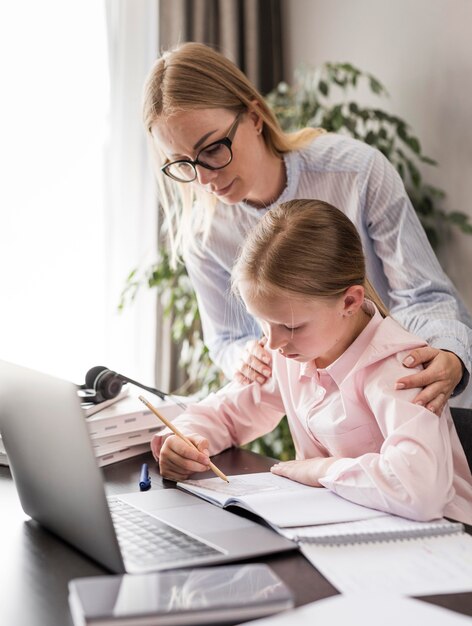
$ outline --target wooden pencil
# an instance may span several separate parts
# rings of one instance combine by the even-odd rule
[[[189,445],[198,450],[197,446],[182,433],[166,418],[145,398],[141,394],[139,398],[147,407],[150,410],[176,435],[179,437]],[[227,476],[215,465],[209,460],[209,466],[214,473],[223,480],[229,483]]]

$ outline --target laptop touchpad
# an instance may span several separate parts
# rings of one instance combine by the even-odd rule
[[[187,508],[166,509],[162,511],[153,511],[151,514],[162,520],[178,527],[191,533],[207,534],[222,530],[227,531],[232,531],[249,527],[253,527],[254,523],[242,517],[223,510],[214,505],[203,503],[193,507],[190,517]]]
[[[199,498],[183,492],[177,489],[163,489],[144,493],[136,492],[125,494],[120,494],[116,496],[131,505],[136,507],[163,521],[167,522],[191,533],[213,532],[217,531],[253,527],[254,522],[235,514],[226,511],[215,505],[203,501]]]
[[[199,498],[191,495],[177,489],[162,489],[145,492],[134,492],[123,494],[116,494],[118,498],[129,504],[149,513],[152,513],[156,511],[160,512],[164,509],[178,507],[189,507],[198,505],[203,501]]]

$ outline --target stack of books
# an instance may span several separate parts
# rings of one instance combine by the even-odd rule
[[[124,397],[120,397],[110,404],[110,401],[97,405],[89,405],[83,408],[92,443],[99,466],[103,466],[147,452],[150,448],[150,442],[153,435],[165,427],[158,419],[138,398],[138,394],[134,395],[125,393]],[[173,401],[165,400],[152,396],[151,402],[170,422],[184,410]]]
[[[99,404],[83,403],[82,406],[92,443],[100,467],[147,452],[150,448],[150,442],[154,434],[165,427],[152,412],[139,400],[138,395],[129,394],[127,387],[118,397]],[[183,408],[177,405],[173,400],[164,401],[152,395],[151,402],[170,422],[183,412]],[[0,465],[9,466],[8,458],[0,435]],[[184,402],[189,399],[179,397],[178,400]]]

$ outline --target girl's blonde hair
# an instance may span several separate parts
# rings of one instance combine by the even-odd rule
[[[247,238],[232,273],[233,290],[237,291],[238,285],[243,281],[249,283],[253,295],[258,298],[289,292],[306,298],[315,297],[329,298],[341,295],[349,286],[362,285],[365,289],[365,297],[374,302],[384,317],[388,314],[387,308],[367,278],[362,244],[356,228],[346,215],[332,205],[319,200],[294,200],[283,203],[267,212]]]
[[[262,135],[269,151],[278,156],[307,145],[319,134],[324,133],[323,129],[305,128],[289,134],[282,130],[274,114],[256,88],[240,70],[227,58],[206,45],[198,43],[183,43],[175,48],[165,52],[156,60],[146,80],[144,89],[143,116],[145,127],[151,143],[150,147],[155,161],[160,200],[168,219],[172,250],[179,249],[187,235],[208,232],[215,200],[213,196],[191,184],[182,184],[168,179],[159,170],[166,159],[152,137],[152,125],[159,120],[182,111],[213,108],[227,109],[233,112],[256,110],[263,122]],[[196,222],[189,213],[196,199],[206,208],[201,222]]]

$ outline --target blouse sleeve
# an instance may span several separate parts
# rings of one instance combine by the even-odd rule
[[[238,367],[245,344],[250,338],[259,338],[261,334],[260,326],[248,313],[240,301],[231,294],[230,273],[209,255],[203,256],[187,251],[185,258],[185,265],[196,294],[205,343],[208,348],[212,361],[218,365],[228,379],[232,379]]]
[[[363,210],[363,220],[388,282],[390,314],[409,331],[421,337],[433,347],[453,352],[460,358],[465,368],[464,375],[454,394],[460,393],[468,384],[471,368],[472,330],[472,320],[456,289],[441,267],[421,225],[405,190],[402,180],[391,164],[380,152],[373,150],[363,169],[363,183],[360,191]]]
[[[216,393],[211,394],[204,400],[188,407],[186,412],[174,420],[173,424],[186,436],[197,434],[206,438],[210,445],[209,451],[212,456],[231,446],[243,445],[269,432],[275,428],[284,415],[284,409],[276,381],[272,378],[262,386],[257,383],[242,385],[234,382],[229,384]],[[157,456],[166,437],[173,433],[166,429],[154,436],[152,446],[153,453]]]

